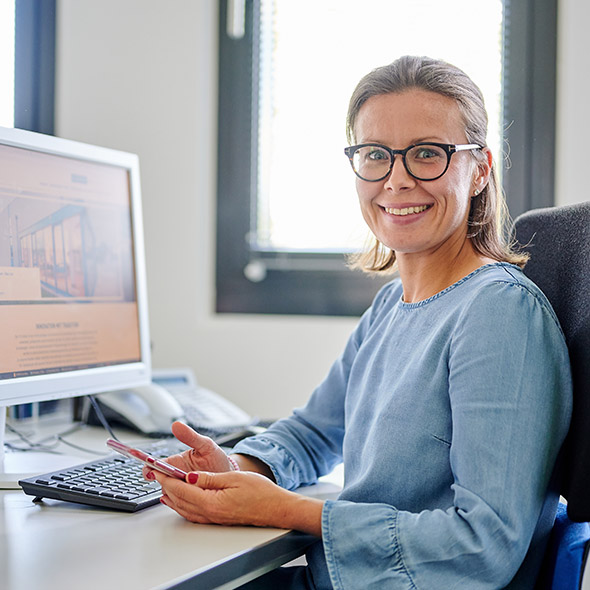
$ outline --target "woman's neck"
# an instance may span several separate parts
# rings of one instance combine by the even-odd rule
[[[466,240],[461,247],[454,252],[446,251],[443,246],[434,252],[424,253],[396,253],[396,258],[403,287],[403,298],[405,302],[412,303],[424,300],[429,298],[450,286],[483,265],[493,263],[498,261],[481,255],[474,250],[470,241]]]

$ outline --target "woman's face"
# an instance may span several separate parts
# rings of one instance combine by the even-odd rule
[[[442,177],[433,181],[420,181],[409,175],[404,167],[401,156],[397,155],[390,175],[382,181],[368,182],[357,178],[357,190],[363,217],[378,240],[398,254],[430,254],[444,247],[454,251],[453,245],[461,247],[466,239],[470,198],[476,189],[482,190],[481,173],[470,150],[453,154],[448,170]],[[415,89],[393,94],[378,95],[368,99],[359,111],[354,131],[357,143],[376,142],[394,149],[403,149],[415,143],[429,141],[452,144],[468,144],[459,109],[454,100],[432,92]]]

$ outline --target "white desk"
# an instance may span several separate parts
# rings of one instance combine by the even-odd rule
[[[140,590],[156,588],[233,588],[299,556],[316,539],[311,536],[283,530],[248,527],[228,527],[192,524],[160,504],[135,513],[124,513],[47,499],[37,505],[19,490],[0,491],[0,588],[7,590],[21,590],[25,588],[51,590],[123,588],[127,590]],[[330,480],[306,489],[305,493],[323,497],[334,497],[339,487]],[[77,441],[107,439],[99,428],[76,435]],[[79,463],[93,459],[86,456]]]

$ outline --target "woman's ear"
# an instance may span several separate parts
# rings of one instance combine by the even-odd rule
[[[481,149],[481,151],[486,159],[478,160],[476,166],[476,170],[473,181],[472,191],[472,195],[475,196],[482,192],[485,187],[488,184],[492,168],[493,158],[491,150],[487,147]]]

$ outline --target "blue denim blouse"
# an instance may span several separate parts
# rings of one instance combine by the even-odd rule
[[[322,541],[308,555],[309,585],[316,588],[403,590],[533,588],[558,501],[553,475],[556,458],[568,428],[571,410],[571,378],[566,344],[555,315],[544,295],[514,265],[498,263],[486,265],[434,296],[418,303],[403,303],[401,283],[397,279],[383,287],[349,339],[344,351],[304,408],[296,409],[291,417],[276,423],[266,433],[240,442],[234,451],[255,456],[269,465],[279,485],[289,489],[313,483],[343,460],[345,479],[340,499],[326,502],[322,514]]]

